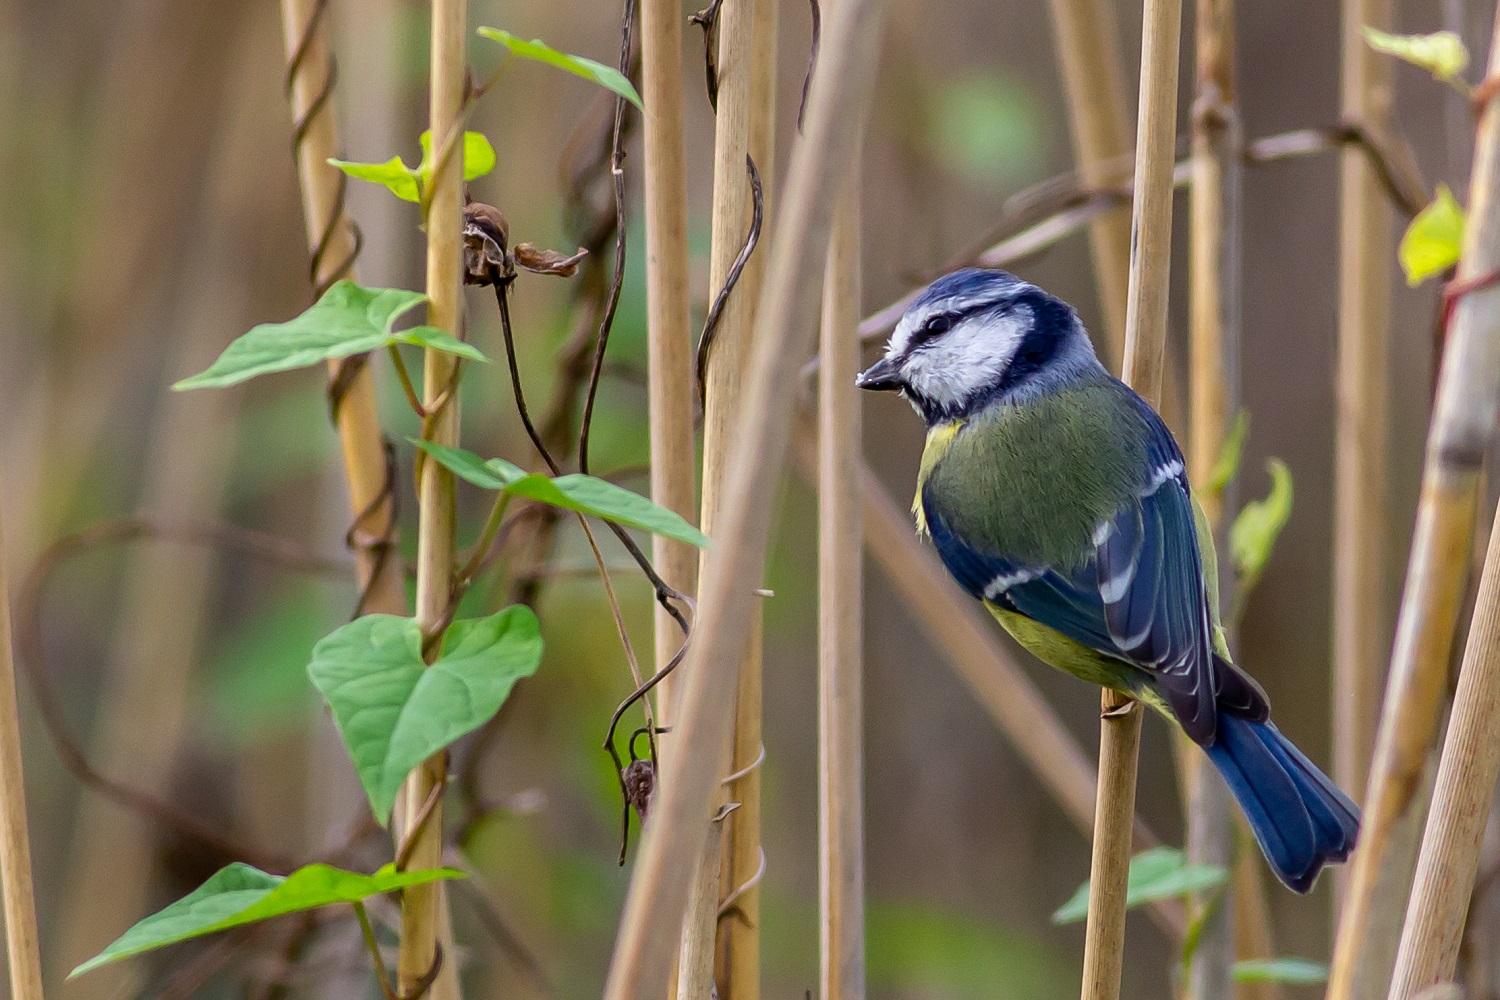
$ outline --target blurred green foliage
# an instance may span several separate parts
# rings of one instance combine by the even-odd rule
[[[1042,129],[1037,101],[1021,82],[1000,73],[969,72],[939,84],[931,94],[931,133],[927,138],[931,155],[941,164],[970,183],[985,188],[1005,187],[1036,176],[1042,164]]]

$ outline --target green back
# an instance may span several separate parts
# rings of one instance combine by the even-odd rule
[[[931,433],[918,493],[955,533],[977,546],[1022,564],[1045,564],[1063,568],[1078,565],[1090,555],[1095,526],[1114,515],[1136,495],[1146,461],[1144,442],[1149,438],[1144,420],[1119,383],[1103,378],[1077,384],[1019,406],[1000,404],[972,417],[957,433]]]

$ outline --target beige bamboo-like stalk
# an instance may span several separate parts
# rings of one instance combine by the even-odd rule
[[[427,268],[428,324],[456,335],[462,334],[461,269],[462,265],[463,141],[453,141],[451,156],[435,165],[427,215]],[[416,597],[416,618],[429,642],[445,624],[454,570],[455,484],[451,473],[435,461],[420,465]],[[466,51],[467,0],[432,0],[429,117],[434,149],[439,151],[461,127],[467,76]],[[399,988],[405,996],[414,994],[434,963],[446,901],[438,883],[406,889],[402,895],[402,922],[398,969]],[[417,870],[439,867],[442,860],[441,798],[423,825],[415,827],[429,797],[446,783],[446,755],[440,752],[412,772],[404,786],[396,829],[400,838],[416,837],[410,852],[410,867]],[[459,410],[455,380],[456,358],[437,350],[424,352],[423,401],[430,414],[426,430],[434,442],[452,447],[458,444]],[[456,953],[443,955],[442,973],[431,989],[432,1000],[457,1000]]]
[[[681,5],[673,0],[641,0],[645,228],[647,267],[649,410],[652,499],[658,504],[691,519],[696,507],[696,458],[693,426],[694,389],[691,348],[684,121]],[[692,546],[654,535],[652,561],[664,580],[678,591],[691,594],[696,580],[698,555]],[[674,619],[658,606],[655,613],[655,649],[657,666],[664,665],[681,646],[682,634]],[[675,717],[673,705],[678,679],[675,671],[657,687],[657,718],[668,727]]]
[[[713,298],[724,285],[750,225],[751,209],[745,158],[750,150],[750,114],[755,0],[726,0],[718,13],[718,100],[714,118],[714,184],[708,264],[708,297]],[[750,342],[750,323],[755,299],[742,280],[726,298],[703,373],[703,472],[699,522],[709,538],[717,534],[723,503],[728,457],[734,446]],[[760,644],[760,606],[749,610],[753,619],[744,647],[734,652],[738,669],[733,720],[721,736],[729,752],[729,773],[733,773],[739,721],[753,702],[759,718]],[[760,768],[752,768],[737,782],[718,790],[718,805],[731,799],[757,814],[748,818],[748,829],[759,829]],[[723,895],[733,891],[732,854],[738,816],[723,819],[714,913]],[[727,933],[718,933],[723,925],[715,924],[714,990],[723,991],[727,968]],[[709,555],[699,555],[699,576],[705,573]],[[701,910],[706,901],[694,900],[688,910]],[[681,704],[674,723],[682,725]],[[678,689],[688,682],[683,669]],[[683,927],[684,937],[697,928]],[[699,879],[695,890],[709,884]],[[692,948],[686,937],[681,948]],[[669,741],[682,747],[678,737]],[[755,253],[765,253],[765,243]]]
[[[754,633],[741,668],[728,773],[740,776],[727,787],[728,797],[740,805],[725,821],[720,893],[726,898],[734,894],[735,914],[721,921],[716,976],[719,1000],[760,1000],[759,882],[764,863],[761,841],[761,770],[757,762],[763,758],[762,635],[757,604]],[[778,0],[738,0],[751,6],[746,69],[749,76],[746,134],[747,150],[760,171],[768,219],[774,182]],[[747,263],[734,293],[748,306],[739,336],[749,338],[765,270],[764,241]],[[718,419],[736,421],[740,379],[745,373],[745,356],[742,352],[739,365],[720,368],[719,378],[736,378],[736,388],[729,392],[727,382],[720,382]],[[748,188],[743,162],[734,167],[716,162],[716,189],[721,165],[727,169],[722,176],[745,192]],[[745,214],[723,251],[733,258],[742,246],[750,218]],[[708,490],[708,436],[705,430],[705,498]],[[721,350],[726,331],[721,329],[714,351]],[[714,257],[717,263],[721,245],[715,232]],[[762,241],[770,239],[770,227],[763,222]],[[723,484],[722,465],[715,476]]]
[[[3,564],[0,560],[0,891],[2,895],[11,998],[15,1000],[43,1000],[39,944],[28,830],[20,724],[16,695],[9,599]],[[5,550],[0,536],[0,553]]]
[[[774,60],[774,41],[758,35],[769,0],[728,0],[720,10],[717,98],[709,297],[723,288],[753,217],[745,156],[754,154],[759,168],[766,160],[756,141],[763,143],[766,127],[762,88],[770,69],[762,63],[767,51]],[[762,243],[731,293],[720,319],[704,373],[703,472],[700,522],[711,538],[719,529],[728,469],[726,463],[738,436],[756,298],[763,269],[758,259],[765,251]],[[761,750],[761,608],[753,608],[751,635],[740,662],[734,721],[725,737],[730,748],[728,773],[740,775],[723,789],[723,797],[740,805],[724,822],[719,894],[725,897],[754,878],[760,867],[760,768],[753,766]],[[737,914],[719,923],[715,977],[720,1000],[757,1000],[759,992],[758,891],[753,887],[736,895]]]
[[[1340,786],[1358,798],[1366,789],[1389,647],[1385,590],[1389,529],[1386,505],[1386,422],[1392,256],[1392,212],[1376,171],[1361,150],[1347,147],[1341,154],[1339,312],[1334,496],[1332,725],[1333,729],[1333,776]],[[1392,26],[1392,0],[1347,0],[1342,5],[1342,118],[1380,129],[1389,123],[1393,59],[1368,47],[1362,33],[1365,25],[1389,30]],[[1348,873],[1340,868],[1334,876],[1341,889]]]
[[[1217,462],[1230,420],[1238,405],[1240,134],[1236,105],[1234,0],[1198,0],[1195,33],[1197,95],[1194,118],[1189,231],[1189,406],[1188,467],[1190,480],[1202,487]],[[1220,776],[1185,735],[1177,734],[1186,796],[1186,852],[1191,863],[1233,866],[1235,829],[1230,796]],[[1234,924],[1238,902],[1234,883],[1230,883],[1228,901],[1201,894],[1193,899],[1195,919],[1205,920],[1189,971],[1189,996],[1198,1000],[1213,1000],[1233,994],[1231,971],[1236,955]],[[1225,508],[1234,509],[1232,482],[1220,490],[1200,489],[1197,495],[1219,549],[1227,552]],[[1218,566],[1218,593],[1221,607],[1232,601],[1233,570],[1227,557]]]
[[[765,285],[760,299],[738,433],[729,460],[722,515],[704,569],[694,645],[685,663],[676,753],[666,759],[663,778],[628,893],[605,993],[607,1000],[659,997],[664,989],[707,817],[724,761],[736,667],[751,636],[756,586],[763,573],[774,490],[788,444],[794,386],[800,369],[811,354],[819,288],[807,278],[824,264],[835,203],[870,105],[884,3],[879,0],[848,0],[829,13],[808,102],[804,136],[794,144],[779,225],[770,242]]]
[[[1135,200],[1133,207],[1131,260],[1123,371],[1124,380],[1150,402],[1160,400],[1168,302],[1178,69],[1182,0],[1146,0],[1143,21],[1140,96],[1136,149]],[[1141,706],[1109,690],[1102,695],[1101,747],[1082,990],[1083,1000],[1117,1000],[1123,966],[1125,902],[1142,714]]]
[[[1105,0],[1049,0],[1069,110],[1069,117],[1078,168],[1084,182],[1092,187],[1110,182],[1110,163],[1130,154],[1132,146],[1126,80],[1120,58],[1122,50],[1114,5]],[[1110,369],[1117,370],[1125,338],[1131,231],[1130,214],[1122,207],[1096,217],[1089,225],[1089,238],[1104,320],[1103,354]]]
[[[1479,863],[1479,853],[1500,768],[1500,741],[1495,738],[1500,719],[1500,513],[1497,509],[1449,724],[1389,994],[1390,1000],[1407,1000],[1433,984],[1453,978]]]
[[[837,207],[824,277],[818,408],[819,490],[819,811],[820,997],[861,1000],[865,997],[862,654],[861,441],[860,399],[850,374],[859,368],[860,348],[857,333],[861,297],[859,159],[850,164],[850,178]]]
[[[720,860],[723,836],[723,819],[707,823],[703,851],[696,864],[696,881],[685,916],[678,961],[678,979],[675,995],[678,1000],[704,1000],[715,992],[714,973],[720,891]]]
[[[1459,297],[1450,320],[1427,447],[1417,520],[1363,816],[1363,824],[1337,935],[1328,994],[1330,1000],[1362,1000],[1385,995],[1413,868],[1416,827],[1424,815],[1423,777],[1428,755],[1439,726],[1447,687],[1448,665],[1463,594],[1473,533],[1482,462],[1493,440],[1496,406],[1500,393],[1500,290],[1488,286]],[[1479,124],[1458,282],[1488,277],[1500,262],[1500,109],[1493,101],[1486,105]],[[1492,41],[1489,73],[1500,72],[1500,37]]]
[[[351,381],[336,414],[351,516],[367,512],[359,527],[361,536],[378,538],[390,536],[393,508],[388,500],[381,501],[386,482],[386,463],[371,366],[365,365]],[[326,161],[340,154],[333,101],[327,99],[308,124],[305,138],[297,149],[299,177],[308,245],[314,251],[327,232],[327,244],[314,280],[321,284],[341,275],[337,269],[350,259],[354,244],[352,230],[339,202],[341,174]],[[281,0],[283,35],[288,60],[307,37],[301,67],[291,81],[290,97],[294,121],[304,119],[322,92],[331,62],[326,15],[307,36],[317,0]],[[386,559],[377,580],[370,579],[377,565],[372,552],[363,548],[356,551],[360,586],[369,588],[366,611],[402,615],[408,612],[399,559]],[[342,276],[358,278],[352,266]]]

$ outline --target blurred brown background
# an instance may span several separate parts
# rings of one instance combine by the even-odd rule
[[[306,252],[292,162],[277,5],[216,0],[0,0],[0,504],[13,589],[57,536],[142,509],[170,518],[233,521],[339,555],[346,521],[319,372],[274,376],[237,391],[175,395],[167,389],[255,322],[286,319],[307,304]],[[243,843],[309,860],[337,844],[361,805],[357,787],[301,672],[310,644],[349,614],[353,584],[313,580],[232,554],[154,544],[90,549],[52,575],[40,620],[49,671],[70,723],[106,771],[165,794]],[[867,777],[871,995],[887,998],[1069,997],[1075,992],[1083,929],[1051,927],[1048,916],[1088,874],[1088,846],[912,623],[873,567],[867,590]],[[1045,3],[893,0],[864,171],[865,305],[880,307],[967,245],[1016,191],[1072,166],[1066,110]],[[1326,153],[1245,172],[1243,399],[1252,416],[1244,495],[1265,492],[1264,458],[1284,457],[1296,478],[1296,511],[1245,619],[1241,659],[1269,688],[1281,727],[1317,761],[1327,762],[1337,156]],[[476,832],[471,851],[508,922],[560,998],[598,995],[626,877],[615,865],[619,801],[599,739],[630,679],[599,588],[577,529],[568,527],[539,608],[549,648],[544,668],[514,696],[484,771],[487,790],[507,805]],[[767,997],[800,997],[816,983],[814,504],[793,476],[784,492],[767,609],[764,940]],[[193,887],[222,861],[81,790],[61,766],[23,692],[38,890],[50,985],[149,910]],[[474,192],[505,210],[516,239],[572,248],[562,170],[572,129],[604,109],[588,84],[533,64],[515,64],[478,109],[473,125],[493,139],[500,165]],[[399,0],[335,3],[344,155],[357,160],[414,159],[425,106],[425,9]],[[1240,102],[1247,138],[1337,121],[1337,5],[1268,0],[1239,9]],[[1392,339],[1391,604],[1410,529],[1430,385],[1435,293],[1397,282]],[[637,137],[626,165],[632,200],[628,278],[597,423],[595,468],[627,471],[646,462],[643,275]],[[1460,98],[1410,67],[1397,67],[1397,121],[1428,179],[1465,190],[1470,121]],[[616,4],[472,2],[472,19],[612,63],[619,45]],[[354,184],[349,201],[365,234],[364,283],[420,287],[418,215],[380,190]],[[544,408],[572,315],[564,281],[521,280],[515,310],[532,408]],[[501,367],[471,366],[465,385],[464,440],[479,452],[530,460]],[[695,28],[687,33],[690,204],[700,299],[705,299],[712,128]],[[920,422],[893,398],[867,404],[867,455],[897,496],[908,496],[921,444]],[[544,988],[459,905],[475,995],[544,996]],[[1275,933],[1282,954],[1327,956],[1331,889],[1326,879],[1309,900],[1274,891]],[[1080,234],[1019,270],[1097,320],[1086,241]],[[345,931],[329,931],[294,988],[343,996],[373,990]],[[1177,842],[1180,822],[1164,726],[1148,725],[1140,806],[1153,826]],[[790,140],[811,25],[805,4],[786,0],[781,28],[781,159]],[[1126,994],[1166,996],[1171,952],[1148,919],[1131,921]],[[123,996],[158,989],[193,949],[57,990],[57,997]],[[1398,4],[1397,29],[1431,32],[1458,18],[1478,60],[1487,47],[1488,15],[1451,2]],[[1027,664],[1086,747],[1096,746],[1095,692]],[[611,549],[639,647],[649,649],[650,591]],[[202,996],[231,996],[277,970],[260,960],[212,979]],[[416,431],[387,370],[381,389],[395,441]],[[475,297],[471,338],[499,357],[492,305]],[[1135,80],[1139,9],[1120,5],[1128,77]],[[1186,327],[1184,266],[1173,276],[1175,335]],[[410,448],[400,447],[402,514],[410,521]],[[481,500],[465,493],[464,540],[477,531]],[[476,37],[474,63],[487,71],[498,54]],[[1191,108],[1191,55],[1184,61],[1182,122]]]

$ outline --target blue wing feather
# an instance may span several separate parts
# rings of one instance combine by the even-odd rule
[[[1099,653],[1125,661],[1147,672],[1184,729],[1201,745],[1211,742],[1215,733],[1217,673],[1195,524],[1181,453],[1157,415],[1136,398],[1149,431],[1146,468],[1142,468],[1132,496],[1112,520],[1100,526],[1091,549],[1070,566],[1028,564],[958,536],[944,519],[940,505],[924,494],[924,512],[933,542],[948,569],[969,593],[1012,609]]]

